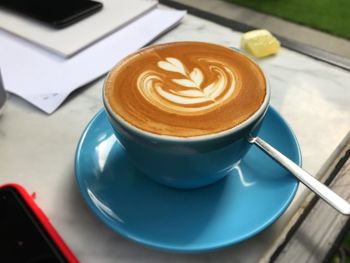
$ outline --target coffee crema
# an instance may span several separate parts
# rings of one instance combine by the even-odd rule
[[[266,95],[266,83],[263,73],[256,64],[238,52],[218,45],[199,42],[179,42],[152,46],[141,50],[125,58],[113,69],[107,78],[104,91],[106,100],[113,112],[132,125],[142,130],[156,134],[180,137],[190,137],[217,133],[234,127],[246,120],[258,110],[262,104]]]

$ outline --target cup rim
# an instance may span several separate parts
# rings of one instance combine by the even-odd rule
[[[125,120],[115,112],[111,108],[107,98],[105,94],[106,86],[107,81],[113,71],[124,61],[134,54],[134,52],[124,58],[112,67],[105,79],[103,85],[103,103],[108,115],[114,119],[118,123],[125,128],[132,131],[140,136],[154,141],[156,140],[166,142],[185,142],[185,143],[206,141],[216,139],[218,139],[237,132],[238,131],[242,130],[256,121],[260,116],[264,114],[266,110],[269,105],[271,91],[269,81],[265,72],[256,62],[246,55],[238,51],[238,50],[221,45],[206,42],[186,41],[179,41],[177,42],[169,42],[161,44],[157,44],[157,46],[173,44],[174,43],[206,43],[223,47],[230,49],[234,52],[238,52],[247,59],[258,67],[262,73],[265,81],[266,92],[264,100],[258,109],[250,116],[245,120],[237,125],[231,128],[218,132],[210,134],[201,135],[188,137],[184,137],[168,135],[164,135],[158,134],[143,130],[133,125]],[[142,50],[152,47],[148,46],[138,50]]]

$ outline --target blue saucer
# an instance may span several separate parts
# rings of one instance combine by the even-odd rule
[[[298,185],[297,180],[267,156],[254,146],[249,151],[238,167],[222,180],[207,187],[193,190],[181,190],[169,188],[154,182],[136,170],[129,164],[127,155],[115,137],[103,109],[101,110],[88,125],[81,138],[77,148],[75,164],[76,168],[76,179],[83,197],[94,214],[113,230],[125,237],[147,246],[163,250],[181,252],[202,252],[220,248],[237,243],[258,233],[274,222],[285,211],[295,195]],[[274,109],[269,108],[265,121],[258,135],[274,146],[298,164],[302,163],[299,147],[295,137],[286,123]]]

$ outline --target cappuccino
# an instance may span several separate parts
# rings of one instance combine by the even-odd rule
[[[127,57],[114,67],[107,78],[104,91],[106,100],[111,110],[117,115],[130,124],[140,129],[154,134],[181,137],[191,137],[216,133],[230,129],[245,121],[257,111],[263,103],[266,96],[266,80],[260,68],[248,58],[236,51],[214,44],[195,42],[179,42],[152,46],[141,50]]]

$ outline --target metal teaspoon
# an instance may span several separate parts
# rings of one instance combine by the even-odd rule
[[[350,215],[350,204],[345,200],[329,188],[303,169],[296,164],[276,149],[262,139],[258,137],[249,136],[248,139],[249,143],[254,144],[257,146],[276,161],[296,177],[301,182],[330,205],[341,213],[345,215]]]

